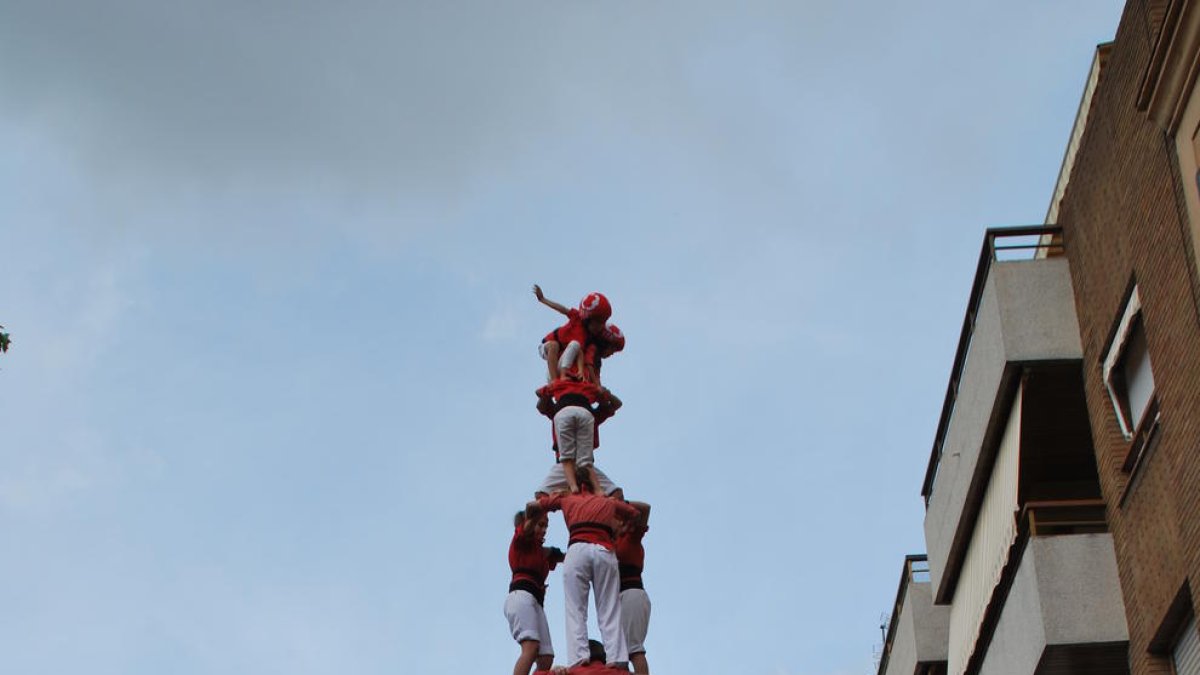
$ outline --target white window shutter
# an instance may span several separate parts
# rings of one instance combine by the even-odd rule
[[[1173,658],[1176,675],[1200,675],[1200,635],[1197,631],[1197,621],[1193,615],[1173,651]]]

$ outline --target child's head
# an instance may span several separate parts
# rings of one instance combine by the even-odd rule
[[[607,656],[603,644],[593,639],[589,639],[588,643],[589,653],[589,661],[595,663],[605,663],[607,660]]]
[[[548,515],[543,512],[536,516],[533,525],[535,538],[540,543],[544,542],[546,534],[548,530]],[[529,517],[525,510],[516,512],[514,516],[514,527],[519,528],[525,527]]]
[[[585,322],[598,317],[600,320],[600,328],[611,317],[612,309],[608,300],[602,293],[594,292],[589,294],[581,301],[578,309],[580,316]]]

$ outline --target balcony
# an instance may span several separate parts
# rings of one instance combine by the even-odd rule
[[[1008,476],[1008,522],[1022,499],[1098,496],[1098,483],[1090,494],[1095,474],[1090,435],[1078,366],[1082,355],[1067,258],[1061,256],[1060,229],[1051,227],[989,229],[986,234],[923,487],[927,509],[925,527],[934,603],[951,604],[961,571],[992,479],[1003,439],[1011,437],[1011,469],[1030,460],[1036,466]],[[1071,487],[1071,472],[1078,470],[1087,488]],[[1001,507],[997,523],[1006,518]]]
[[[1104,504],[1097,499],[1062,502],[1031,502],[1025,505],[1018,522],[1019,534],[967,661],[961,664],[950,663],[950,671],[984,675],[1069,675],[1077,672],[1092,675],[1128,675],[1128,635],[1113,545],[1104,520]]]
[[[943,673],[947,654],[948,607],[933,606],[926,555],[911,555],[906,557],[884,647],[880,659],[878,675],[931,675]]]

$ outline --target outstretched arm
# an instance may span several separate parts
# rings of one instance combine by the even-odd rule
[[[538,284],[533,284],[533,291],[539,302],[555,310],[564,315],[568,315],[569,311],[568,308],[558,303],[544,297],[543,293]]]
[[[527,504],[526,512],[529,517],[540,517],[541,513],[557,511],[561,509],[561,499],[564,493],[559,493],[541,497]]]

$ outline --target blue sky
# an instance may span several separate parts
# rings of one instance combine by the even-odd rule
[[[560,317],[534,302],[531,283],[568,305],[594,289],[607,293],[629,346],[605,365],[605,381],[627,405],[605,428],[597,462],[634,497],[654,503],[645,580],[655,608],[647,646],[656,673],[870,674],[880,615],[890,609],[903,554],[923,551],[920,487],[985,227],[1042,223],[1095,45],[1112,38],[1122,4],[1111,0],[877,3],[711,2],[143,2],[8,2],[0,6],[0,315],[15,342],[0,364],[0,671],[24,673],[335,674],[506,672],[517,654],[502,616],[510,519],[549,468],[548,425],[532,408],[544,372],[534,347]],[[563,650],[561,590],[555,573],[546,605],[559,651]],[[550,543],[566,540],[556,521]]]

